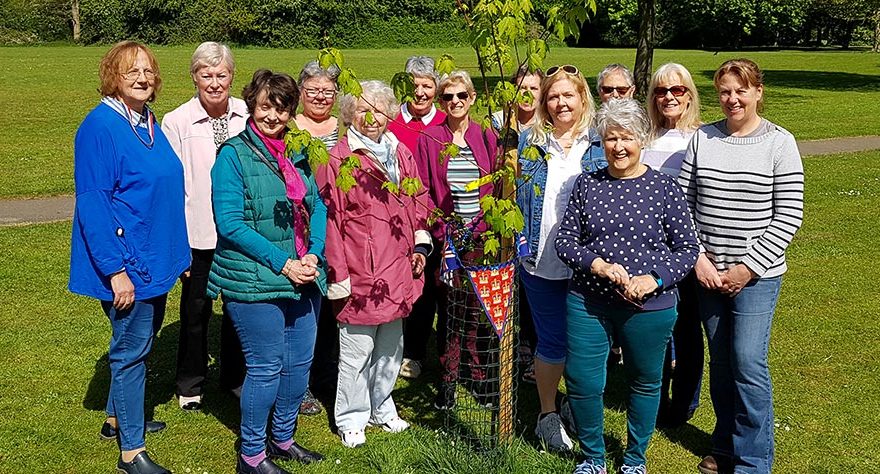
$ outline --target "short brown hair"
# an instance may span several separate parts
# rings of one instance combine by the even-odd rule
[[[250,83],[244,89],[242,93],[242,98],[246,103],[248,111],[252,116],[256,107],[258,97],[263,91],[267,92],[269,102],[279,109],[288,111],[293,115],[298,107],[299,97],[299,89],[294,79],[289,75],[285,73],[274,73],[270,70],[266,69],[260,69],[255,72]]]
[[[158,62],[153,52],[144,44],[134,41],[126,40],[116,44],[105,54],[101,60],[99,68],[100,85],[98,92],[104,96],[117,97],[122,83],[122,76],[135,62],[138,52],[142,51],[147,55],[151,68],[155,74],[153,81],[153,92],[147,102],[153,102],[161,88],[162,82]]]
[[[756,63],[751,60],[744,58],[728,60],[724,62],[715,73],[713,79],[714,87],[718,90],[720,82],[723,76],[730,74],[739,79],[739,81],[749,87],[764,87],[764,76],[763,72]],[[763,106],[763,97],[758,103],[759,112]]]

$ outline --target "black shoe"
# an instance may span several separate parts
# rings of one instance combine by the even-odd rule
[[[294,442],[293,443],[288,450],[283,450],[272,441],[269,441],[267,448],[267,454],[270,458],[288,461],[294,460],[304,464],[308,464],[320,461],[324,459],[322,455],[316,452],[307,449]]]
[[[102,439],[107,440],[117,439],[118,434],[118,429],[113,427],[107,422],[105,420],[100,430],[99,435]],[[147,421],[145,424],[145,433],[153,433],[161,431],[166,428],[166,423],[159,421]]]
[[[444,411],[452,409],[455,405],[455,386],[453,385],[442,384],[439,388],[433,404],[434,408],[438,410]]]
[[[184,411],[187,412],[197,412],[201,410],[201,403],[199,402],[193,401],[182,405],[180,408]]]
[[[239,454],[236,469],[236,474],[291,474],[290,472],[276,465],[270,458],[266,458],[255,467],[248,465]]]
[[[159,465],[153,462],[145,451],[141,451],[131,462],[123,462],[120,456],[117,465],[117,472],[127,474],[170,474],[170,471]]]
[[[299,414],[306,415],[316,415],[322,413],[322,407],[320,403],[314,396],[308,388],[299,408]]]

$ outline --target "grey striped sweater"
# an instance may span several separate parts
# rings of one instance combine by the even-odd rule
[[[693,216],[701,246],[720,271],[742,262],[760,277],[774,277],[786,272],[785,251],[802,222],[804,179],[803,165],[794,137],[785,129],[771,123],[769,132],[758,136],[738,137],[727,135],[714,124],[703,125],[695,134],[688,147],[679,178]]]

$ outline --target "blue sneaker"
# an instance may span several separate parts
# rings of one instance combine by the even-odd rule
[[[576,466],[573,474],[607,474],[606,469],[604,465],[600,465],[594,464],[592,460],[585,460]]]
[[[620,470],[620,474],[647,474],[646,465],[642,464],[643,465],[634,465],[636,466],[625,465],[621,466]]]

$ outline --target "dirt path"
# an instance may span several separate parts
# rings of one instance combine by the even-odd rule
[[[21,225],[68,220],[72,218],[74,203],[74,196],[59,196],[47,198],[23,199],[0,200],[0,227],[11,225]],[[865,136],[863,137],[853,137],[806,141],[799,142],[798,145],[802,155],[817,155],[846,152],[853,152],[880,149],[880,136]]]

